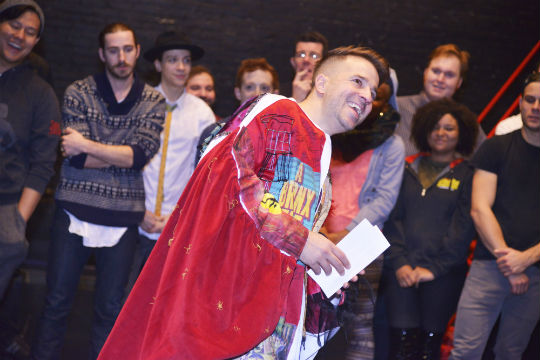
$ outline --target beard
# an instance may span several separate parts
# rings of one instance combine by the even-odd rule
[[[134,67],[125,62],[124,62],[114,65],[106,64],[105,66],[107,71],[112,77],[117,79],[120,80],[124,80],[129,78],[132,76]],[[127,66],[127,70],[119,70],[120,68],[125,66]]]

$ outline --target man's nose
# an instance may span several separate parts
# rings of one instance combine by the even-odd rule
[[[24,33],[24,29],[23,28],[19,28],[21,29],[18,29],[14,31],[13,30],[13,35],[18,39],[23,39],[25,35]]]

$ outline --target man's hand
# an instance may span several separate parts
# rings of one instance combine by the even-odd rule
[[[424,282],[432,281],[435,277],[431,271],[423,267],[418,266],[413,270],[416,274],[416,281],[415,286],[418,287],[419,283]]]
[[[517,274],[508,276],[508,280],[509,280],[511,286],[511,290],[512,294],[518,295],[523,294],[528,290],[529,280],[528,276],[523,273],[519,273],[521,274]]]
[[[508,248],[495,249],[494,254],[498,257],[497,262],[499,269],[503,274],[503,275],[508,277],[510,275],[523,273],[528,266],[528,257],[526,253],[521,251],[516,250],[508,247]]]
[[[320,274],[321,268],[328,276],[331,272],[333,266],[342,276],[345,272],[345,268],[350,268],[350,264],[345,254],[329,240],[320,234],[310,231],[306,243],[302,252],[300,255],[300,260],[311,268],[316,274]]]
[[[329,233],[326,234],[329,240],[330,239],[336,245],[350,232],[346,229],[339,232]]]
[[[292,83],[292,97],[295,98],[299,102],[304,100],[307,96],[312,87],[312,76],[313,70],[308,67],[303,70],[299,71],[296,73]]]
[[[81,154],[86,152],[85,147],[88,141],[82,134],[77,131],[69,127],[64,130],[64,133],[61,139],[61,145],[62,151],[64,156],[73,156]]]
[[[170,214],[161,216],[158,216],[146,209],[145,215],[141,224],[140,225],[142,229],[148,233],[158,233],[162,232],[169,218]]]
[[[403,265],[394,273],[396,273],[396,277],[400,286],[403,287],[410,287],[416,284],[417,280],[417,274],[412,268],[410,265]]]

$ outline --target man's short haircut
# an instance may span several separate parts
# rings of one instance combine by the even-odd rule
[[[534,82],[540,82],[540,73],[536,71],[533,71],[532,73],[528,75],[524,82],[523,87],[521,93],[523,96],[526,87],[531,83]]]
[[[296,45],[300,42],[308,42],[321,43],[323,47],[323,56],[326,56],[328,51],[328,42],[325,36],[324,36],[320,33],[316,31],[308,31],[299,35],[296,40],[295,43],[293,51],[296,52]]]
[[[446,114],[452,115],[457,121],[459,132],[458,142],[456,146],[456,151],[465,156],[470,155],[473,151],[479,129],[475,114],[464,105],[448,98],[433,101],[419,108],[413,117],[411,131],[411,138],[421,152],[430,152],[431,150],[427,140],[428,136],[433,130],[440,119]]]
[[[41,13],[32,5],[16,5],[3,10],[0,14],[0,23],[13,20],[18,18],[28,11],[32,12],[37,15],[40,22],[40,27],[38,28],[38,32],[37,37],[39,38],[43,30],[44,24],[43,13]]]
[[[389,67],[388,63],[380,54],[369,48],[366,47],[352,46],[340,47],[332,50],[315,65],[313,79],[312,88],[313,90],[315,80],[320,70],[327,62],[339,59],[343,59],[348,56],[355,56],[364,58],[374,66],[379,76],[379,84],[390,82],[389,77]]]
[[[438,46],[430,54],[428,60],[427,68],[433,59],[438,57],[445,56],[443,57],[453,56],[457,57],[460,63],[460,77],[465,79],[466,75],[468,71],[470,55],[468,51],[462,50],[455,44],[450,43]]]
[[[272,77],[272,86],[274,91],[279,91],[279,77],[277,72],[273,66],[269,64],[265,58],[250,58],[242,60],[237,72],[235,82],[235,87],[239,88],[241,87],[244,74],[247,73],[253,72],[257,70],[261,70],[266,71],[271,73]]]
[[[123,31],[129,31],[132,33],[134,40],[136,46],[138,43],[133,29],[127,25],[123,23],[113,23],[106,25],[101,31],[98,36],[99,44],[100,48],[104,49],[105,47],[105,36],[108,34]]]
[[[189,75],[186,82],[187,84],[191,78],[195,76],[203,73],[207,73],[211,78],[214,84],[215,84],[215,80],[212,74],[208,68],[202,65],[197,65],[192,67]]]

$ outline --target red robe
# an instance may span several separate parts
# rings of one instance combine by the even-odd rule
[[[310,121],[294,101],[275,96],[264,96],[246,117],[240,128],[235,130],[203,157],[192,176],[130,295],[98,359],[224,359],[238,356],[250,350],[274,332],[280,320],[289,326],[288,337],[292,336],[299,321],[303,292],[304,266],[296,263],[315,219],[321,194],[321,156],[329,156],[327,136]],[[328,165],[325,160],[322,171],[325,179]]]

